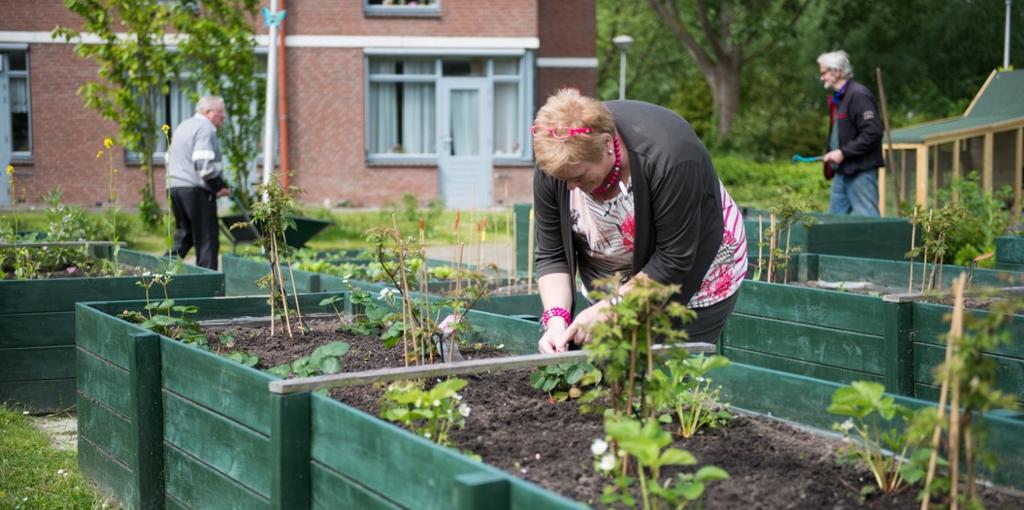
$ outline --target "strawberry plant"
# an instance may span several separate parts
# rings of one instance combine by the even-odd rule
[[[465,426],[465,420],[470,414],[470,406],[461,402],[462,398],[458,392],[468,384],[464,379],[450,378],[435,385],[429,389],[425,389],[420,381],[401,381],[389,384],[381,400],[380,416],[386,420],[398,423],[420,436],[441,445],[450,446],[448,433],[454,428],[461,428]]]
[[[582,395],[581,387],[597,385],[601,380],[601,372],[590,363],[585,361],[574,363],[562,363],[539,368],[530,374],[529,383],[533,388],[541,390],[547,393],[551,402],[558,402],[564,401],[570,398],[575,399]]]
[[[293,375],[297,377],[307,377],[320,374],[334,374],[341,371],[342,357],[350,350],[350,344],[340,341],[336,341],[316,348],[310,355],[301,357],[289,363],[282,364],[268,369],[269,373],[285,378]]]

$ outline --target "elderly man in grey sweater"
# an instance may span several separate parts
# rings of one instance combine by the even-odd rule
[[[195,245],[197,265],[214,270],[218,268],[219,240],[216,198],[231,193],[224,181],[221,147],[217,135],[217,130],[225,120],[225,109],[223,99],[216,96],[205,96],[200,99],[196,107],[196,115],[184,121],[174,130],[167,156],[167,181],[176,228],[172,252],[183,259]]]

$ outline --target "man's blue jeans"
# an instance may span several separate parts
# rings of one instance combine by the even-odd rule
[[[879,217],[878,168],[858,172],[853,175],[836,174],[833,180],[829,208],[829,214],[849,214]]]

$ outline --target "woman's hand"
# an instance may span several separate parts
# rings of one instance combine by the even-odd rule
[[[595,324],[604,320],[610,305],[606,300],[601,300],[587,308],[574,318],[573,322],[564,332],[562,336],[556,343],[556,352],[561,352],[567,350],[568,342],[572,341],[578,345],[580,345],[590,342],[592,338],[591,330]]]
[[[566,347],[564,342],[559,343],[566,330],[566,324],[563,318],[559,316],[555,316],[550,318],[547,323],[547,328],[538,343],[539,352],[547,354],[565,351]]]

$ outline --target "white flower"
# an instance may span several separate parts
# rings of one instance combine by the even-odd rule
[[[591,446],[591,451],[594,456],[598,456],[602,455],[607,451],[608,447],[608,443],[602,439],[599,438],[594,440]]]
[[[432,403],[432,406],[437,407],[438,407],[442,404],[441,403],[439,399],[435,399]]]
[[[390,300],[391,296],[398,294],[397,289],[392,288],[388,287],[384,287],[386,288],[381,289],[378,295],[378,300]]]
[[[460,401],[464,398],[461,395],[456,393],[453,397],[456,401]]]
[[[601,458],[598,466],[600,470],[605,472],[610,471],[614,468],[616,463],[614,455],[610,453],[605,453]]]
[[[63,475],[65,474],[65,470],[63,469],[59,469],[57,472],[58,475]]]
[[[846,420],[840,424],[840,427],[841,431],[845,433],[854,428],[854,423],[852,419],[848,419]]]
[[[470,415],[471,410],[469,406],[465,404],[461,404],[458,409],[459,414],[464,417],[469,417]]]
[[[428,430],[428,432],[424,432],[424,434],[423,434],[425,438],[429,439],[431,438],[431,434]]]

